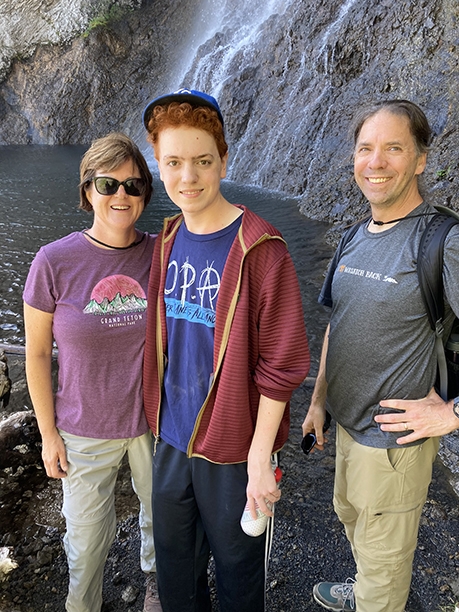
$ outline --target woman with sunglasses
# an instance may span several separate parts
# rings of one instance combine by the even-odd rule
[[[146,319],[146,291],[155,236],[136,230],[135,224],[152,196],[152,177],[144,158],[131,139],[118,132],[95,141],[83,157],[80,166],[80,208],[93,213],[91,228],[73,233],[41,248],[33,261],[24,290],[24,312],[26,336],[26,370],[29,389],[43,441],[42,455],[48,477],[63,479],[63,511],[66,521],[65,547],[69,568],[69,589],[66,604],[67,612],[99,612],[101,608],[104,565],[116,531],[114,490],[117,474],[124,455],[128,454],[133,486],[140,502],[141,568],[148,574],[144,612],[162,610],[156,593],[155,556],[152,533],[151,494],[152,483],[151,436],[143,410],[141,377]],[[53,395],[51,367],[53,340],[57,343],[59,370],[57,392]]]

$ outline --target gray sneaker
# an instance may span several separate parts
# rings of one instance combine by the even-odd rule
[[[313,596],[316,602],[318,603],[326,609],[335,612],[352,612],[356,610],[353,590],[355,581],[349,578],[345,583],[322,582],[317,584],[313,587]]]

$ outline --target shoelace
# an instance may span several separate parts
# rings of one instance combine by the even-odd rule
[[[341,594],[343,598],[342,600],[343,606],[348,600],[352,609],[355,609],[354,590],[354,586],[355,580],[348,578],[345,583],[336,586],[336,593]]]

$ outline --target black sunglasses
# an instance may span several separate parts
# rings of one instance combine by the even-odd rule
[[[110,177],[105,177],[101,176],[90,179],[94,184],[96,189],[99,194],[108,196],[116,194],[120,186],[122,185],[127,195],[134,196],[141,196],[145,194],[146,190],[146,183],[144,179],[140,178],[130,178],[123,181],[118,181],[117,179]]]

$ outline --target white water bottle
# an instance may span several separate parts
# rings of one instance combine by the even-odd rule
[[[265,531],[269,517],[263,513],[255,501],[257,518],[253,519],[247,501],[240,521],[241,527],[246,534],[252,537],[256,537],[260,535]],[[279,467],[275,467],[274,472],[276,483],[280,482],[282,475],[282,473]],[[266,501],[267,506],[271,511],[275,505],[270,502]]]

